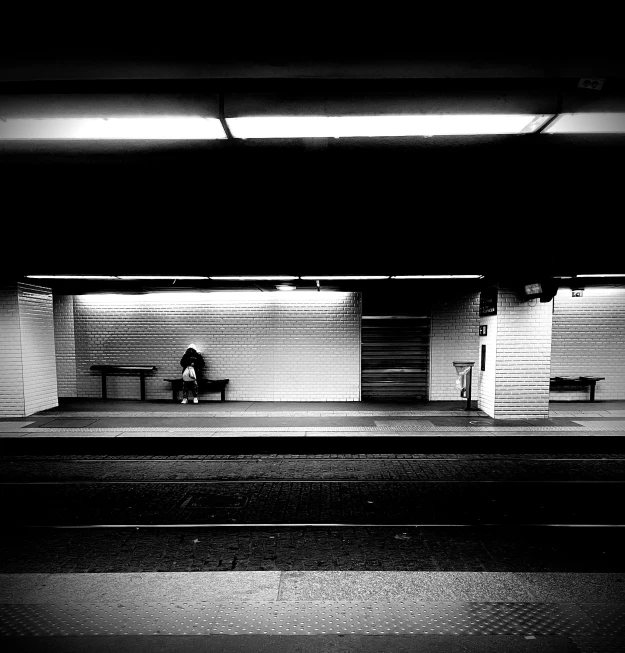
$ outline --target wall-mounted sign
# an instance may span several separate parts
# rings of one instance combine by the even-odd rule
[[[479,335],[482,336],[486,336],[487,334],[487,325],[479,325]]]
[[[583,295],[583,290],[572,290],[572,297],[582,297]]]
[[[479,316],[497,315],[497,304],[498,290],[496,286],[492,286],[481,291],[479,305]]]

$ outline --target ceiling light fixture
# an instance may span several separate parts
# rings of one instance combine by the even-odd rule
[[[377,280],[387,279],[390,278],[387,275],[383,276],[302,276],[301,279],[304,280],[310,280],[314,281],[323,280]]]
[[[27,278],[48,279],[80,279],[103,280],[119,280],[119,277],[115,276],[89,275],[26,275]]]
[[[253,276],[246,275],[242,276],[214,276],[208,277],[212,280],[237,281],[289,281],[296,280],[299,278],[295,276],[276,275],[270,276]]]
[[[226,134],[219,118],[217,94],[141,93],[109,93],[105,92],[71,93],[21,93],[0,95],[0,140],[202,140],[225,139]]]
[[[477,279],[482,278],[482,275],[398,275],[390,277],[393,279]]]
[[[483,135],[531,133],[540,128],[554,114],[474,114],[472,115],[394,115],[348,116],[251,116],[227,118],[226,121],[234,137],[243,139],[254,138],[301,138],[330,137],[334,138],[353,137],[395,137],[418,136]]]
[[[563,113],[559,115],[546,127],[542,133],[552,134],[601,133],[614,133],[621,134],[625,133],[625,112],[614,112],[612,113]]]
[[[591,277],[598,278],[604,278],[610,277],[612,278],[625,277],[625,274],[579,274],[581,275],[577,275],[577,277],[583,277],[587,278]]]
[[[209,278],[205,276],[172,276],[150,275],[113,276],[95,275],[27,275],[28,278],[53,279],[81,279],[104,280],[206,280]]]
[[[0,122],[0,140],[212,140],[225,139],[226,135],[219,119],[196,116],[151,116],[114,117],[56,117],[26,118],[12,117]]]

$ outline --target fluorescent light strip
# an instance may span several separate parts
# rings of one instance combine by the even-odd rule
[[[48,279],[81,279],[104,280],[119,280],[119,277],[113,276],[86,275],[27,275],[26,274],[27,278]]]
[[[590,277],[599,278],[610,277],[614,278],[615,277],[625,277],[625,274],[581,274],[576,276],[579,277],[577,278],[582,277],[588,278]]]
[[[27,275],[28,278],[51,279],[82,279],[105,280],[205,280],[209,277],[201,276],[109,276],[87,275]]]
[[[0,140],[54,139],[103,140],[204,140],[225,139],[226,135],[219,119],[196,116],[148,116],[144,117],[78,118],[10,118],[0,122]]]
[[[405,115],[383,116],[342,116],[338,117],[316,116],[258,116],[227,118],[226,121],[234,137],[243,139],[252,138],[348,137],[421,136],[448,135],[514,134],[535,132],[554,114],[474,114],[472,115]]]
[[[625,133],[625,113],[565,113],[557,116],[545,129],[542,133],[555,134],[594,133]]]
[[[296,280],[299,278],[295,276],[211,276],[210,280],[241,281],[287,281]]]
[[[404,275],[402,276],[393,276],[390,278],[397,279],[477,279],[482,277],[482,275]]]
[[[302,276],[301,279],[304,280],[310,280],[314,281],[321,280],[370,280],[387,279],[390,277],[387,275],[385,276]]]

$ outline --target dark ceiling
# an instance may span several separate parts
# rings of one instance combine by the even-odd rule
[[[528,270],[551,274],[624,272],[619,227],[622,221],[622,174],[617,164],[625,150],[623,136],[570,137],[524,135],[520,136],[425,139],[309,139],[281,142],[214,142],[208,145],[57,143],[5,143],[0,150],[0,172],[3,184],[2,274],[6,278],[20,278],[29,273],[120,274],[517,274]],[[608,39],[599,42],[575,37],[564,45],[550,33],[535,40],[529,32],[510,40],[501,29],[496,40],[484,41],[474,31],[457,40],[449,30],[444,35],[417,25],[410,40],[396,32],[383,39],[365,31],[356,45],[347,32],[311,31],[300,39],[293,28],[287,42],[272,40],[269,32],[256,33],[251,40],[233,23],[225,30],[206,25],[200,42],[197,29],[171,37],[144,27],[142,32],[82,31],[79,44],[50,34],[4,43],[0,58],[0,91],[84,88],[163,88],[167,85],[279,84],[302,89],[306,83],[371,84],[576,84],[580,76],[597,76],[616,86],[625,82],[625,54]]]

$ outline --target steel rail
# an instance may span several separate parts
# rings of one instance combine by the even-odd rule
[[[222,485],[227,484],[231,485],[269,483],[289,483],[293,484],[314,483],[320,484],[326,483],[394,484],[403,483],[459,483],[466,484],[481,483],[504,484],[598,484],[625,484],[625,480],[530,480],[462,480],[452,479],[448,480],[428,479],[281,479],[234,479],[230,480],[224,479],[214,480],[192,479],[182,480],[92,480],[60,481],[0,481],[0,486],[19,485],[103,485],[126,484],[134,485],[145,484],[208,484]]]
[[[320,457],[279,458],[275,457],[241,459],[237,458],[210,459],[190,458],[149,458],[151,457],[117,459],[105,458],[73,459],[69,458],[57,459],[47,459],[43,456],[24,457],[20,456],[5,456],[2,462],[15,461],[19,462],[33,461],[55,463],[81,463],[102,462],[113,463],[136,462],[173,463],[187,462],[202,463],[225,462],[248,462],[286,460],[313,462],[318,461],[364,462],[369,463],[381,461],[402,461],[406,460],[427,462],[434,461],[449,461],[454,462],[477,461],[501,461],[580,462],[625,461],[625,456],[621,458],[542,458],[526,457],[520,454],[518,458],[510,457],[506,458],[469,456],[462,458],[437,458],[433,457],[423,458],[348,458],[332,456]]]
[[[26,529],[112,529],[133,528],[137,530],[144,528],[249,528],[295,528],[318,527],[381,528],[421,528],[457,527],[480,528],[487,527],[512,528],[625,528],[625,524],[589,524],[555,523],[468,523],[461,524],[439,523],[392,523],[388,524],[372,523],[328,523],[324,522],[304,523],[255,523],[251,522],[235,523],[190,523],[168,524],[89,524],[75,525],[53,524],[39,524],[17,525],[13,526],[13,530]]]

